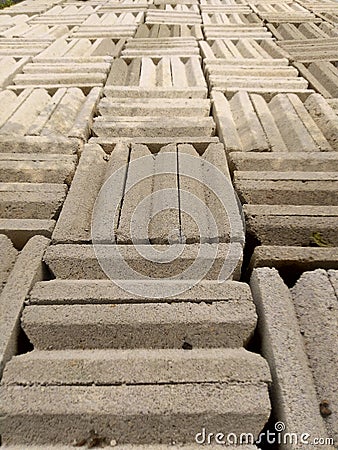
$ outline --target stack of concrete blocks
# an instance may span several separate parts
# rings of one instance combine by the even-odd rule
[[[309,432],[321,438],[337,437],[337,394],[334,384],[337,371],[335,331],[337,312],[337,213],[337,103],[335,5],[329,0],[274,1],[270,0],[87,0],[27,0],[0,13],[0,147],[0,247],[1,253],[0,288],[1,428],[3,448],[26,450],[108,447],[139,450],[196,449],[195,435],[205,429],[214,445],[222,435],[250,433],[257,439],[271,415],[270,386],[274,418],[284,421],[288,432]],[[179,276],[197,259],[200,248],[217,248],[216,257],[201,281],[187,290],[169,297],[164,294],[168,277]],[[238,206],[226,214],[208,187],[210,162],[225,179],[232,205],[236,205],[232,182],[244,209],[247,228],[247,245],[243,260],[244,237]],[[95,244],[100,247],[100,263],[92,239],[92,221],[97,199],[108,210],[113,193],[119,204],[116,224],[103,222],[95,232]],[[209,208],[216,222],[217,232],[208,227],[202,233],[189,215],[184,190],[196,196],[203,206],[201,219]],[[147,230],[132,221],[138,203],[164,189],[175,191],[175,209],[165,196],[155,197],[142,210],[142,219],[150,220]],[[288,271],[305,272],[289,291],[275,267],[287,278]],[[100,196],[100,191],[115,171],[122,170],[125,177]],[[165,253],[173,242],[182,248],[181,256],[168,264]],[[134,245],[158,249],[156,261],[146,260]],[[262,341],[262,354],[251,352],[257,320]],[[235,270],[226,282],[217,282],[225,259]],[[195,158],[198,181],[187,178],[189,168],[185,155]],[[128,190],[140,173],[151,174],[136,188]],[[242,269],[252,272],[251,287],[241,280]],[[226,447],[230,450],[258,450],[254,444]],[[309,446],[286,444],[284,450],[304,450]],[[128,276],[122,262],[126,262],[139,276]],[[123,259],[111,259],[112,242]],[[324,50],[326,76],[322,75],[320,51]],[[159,206],[169,206],[161,214],[153,215]],[[110,280],[101,263],[113,270]],[[327,351],[325,339],[333,343]]]

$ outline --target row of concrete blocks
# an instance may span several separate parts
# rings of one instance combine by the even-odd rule
[[[240,348],[245,338],[251,334],[255,323],[254,307],[248,285],[228,280],[224,286],[207,280],[167,303],[165,299],[149,304],[149,299],[135,298],[107,280],[97,280],[98,273],[91,263],[82,274],[70,258],[71,254],[87,264],[88,246],[51,246],[45,251],[48,241],[36,236],[19,256],[1,298],[1,306],[10,304],[6,318],[17,308],[16,318],[29,291],[36,281],[23,314],[23,327],[35,346],[34,352],[13,358],[6,366],[2,383],[4,444],[29,444],[70,443],[70,437],[76,441],[89,439],[92,428],[105,440],[120,444],[145,444],[159,440],[191,443],[199,428],[205,427],[212,432],[259,432],[267,418],[269,409],[265,390],[270,379],[265,363],[261,358]],[[321,270],[304,274],[290,293],[275,269],[254,269],[251,284],[253,296],[259,315],[263,354],[269,362],[272,375],[272,398],[277,407],[276,418],[283,421],[289,433],[310,433],[312,437],[337,438],[336,419],[337,409],[335,343],[338,285],[337,272]],[[42,282],[41,259],[43,251],[45,262],[57,279]],[[136,405],[124,408],[126,396],[142,398],[140,410]],[[162,435],[161,420],[163,400],[167,399],[166,428]],[[124,418],[129,417],[129,434],[116,416]],[[140,422],[137,417],[146,407],[149,420]],[[114,340],[108,330],[113,324],[120,329]],[[191,351],[178,350],[183,343],[193,346]],[[106,417],[115,424],[114,433],[106,425]],[[133,334],[123,332],[123,327],[133,327]],[[303,448],[299,445],[287,444],[286,449]],[[88,403],[92,397],[91,414],[87,417]],[[21,417],[28,417],[30,428],[26,427]],[[205,421],[205,411],[210,411],[210,423]],[[175,433],[177,419],[184,422]],[[20,270],[26,275],[17,281]],[[207,394],[209,407],[202,401]],[[208,331],[207,322],[213,329],[213,334]],[[71,408],[76,397],[76,411]],[[334,448],[327,442],[325,449]],[[201,322],[201,310],[206,321]],[[161,404],[154,399],[160,395]],[[162,334],[170,321],[170,328]],[[322,408],[330,408],[330,415]],[[310,297],[312,308],[307,308]],[[176,383],[169,388],[168,381]],[[333,345],[327,347],[328,338]],[[225,343],[231,347],[224,350]],[[27,256],[30,262],[27,270]]]

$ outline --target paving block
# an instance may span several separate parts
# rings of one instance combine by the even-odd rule
[[[242,172],[235,176],[234,186],[242,203],[268,205],[298,205],[321,206],[338,206],[335,192],[338,186],[334,173],[314,172],[275,172],[271,175],[267,173],[265,178],[260,172]],[[252,178],[246,175],[252,173]],[[243,178],[240,177],[243,173]]]
[[[1,339],[0,346],[1,350],[0,365],[1,376],[5,365],[17,351],[18,341],[18,336],[20,325],[20,317],[26,297],[29,291],[35,282],[43,279],[42,256],[49,242],[49,240],[41,236],[34,236],[27,244],[18,256],[0,296],[0,304],[1,320],[0,324],[1,332]]]
[[[203,24],[203,30],[207,41],[212,40],[230,38],[241,38],[264,39],[271,39],[272,35],[267,29],[267,28],[256,23],[252,23],[244,25],[222,23]]]
[[[331,283],[330,275],[337,276],[337,271],[326,272],[320,268],[312,272],[306,272],[302,274],[295,285],[291,290],[291,293],[309,361],[315,383],[318,398],[320,402],[328,401],[331,414],[326,417],[325,421],[329,436],[333,438],[336,443],[338,442],[338,427],[337,423],[338,405],[338,394],[335,380],[338,369],[338,364],[336,356],[338,352],[337,327],[338,327],[338,297]]]
[[[189,57],[194,56],[199,56],[199,50],[197,40],[193,38],[176,38],[172,37],[168,38],[160,38],[156,38],[136,39],[132,39],[128,41],[121,55],[121,56],[126,58],[145,57],[162,57],[166,55],[171,56]]]
[[[291,295],[276,269],[265,268],[254,269],[251,279],[251,287],[259,316],[259,324],[262,341],[262,351],[269,363],[273,382],[271,391],[275,409],[276,419],[283,422],[287,433],[308,433],[312,436],[328,437],[323,419],[320,414],[319,403],[317,399],[315,386],[310,368]],[[283,448],[290,449],[303,449],[308,448],[308,444],[288,442]],[[333,450],[333,446],[324,444],[324,448]]]
[[[51,42],[44,40],[43,42],[39,39],[11,38],[0,38],[0,56],[6,57],[7,56],[15,58],[19,58],[30,57],[34,56],[46,49]]]
[[[70,62],[71,64],[75,63],[112,62],[113,57],[118,57],[125,43],[125,39],[99,38],[87,39],[89,38],[75,38],[69,39],[61,38],[54,41],[50,46],[33,58],[33,62],[45,63]]]
[[[338,154],[334,152],[317,152],[309,154],[308,152],[296,152],[284,153],[272,152],[268,153],[240,152],[232,152],[229,156],[229,166],[232,172],[236,170],[239,171],[269,171],[324,172],[334,172],[338,171]]]
[[[338,123],[336,115],[324,98],[318,94],[310,94],[304,102],[294,93],[273,95],[268,101],[261,95],[242,91],[235,94],[231,97],[213,90],[212,94],[213,104],[213,115],[215,119],[219,135],[228,151],[275,151],[280,153],[294,151],[301,152],[332,151],[337,149],[337,144],[335,131]]]

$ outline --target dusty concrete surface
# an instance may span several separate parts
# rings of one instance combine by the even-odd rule
[[[135,450],[200,449],[204,430],[208,448],[219,448],[217,440],[231,450],[255,450],[270,447],[255,440],[265,430],[276,430],[277,423],[283,421],[287,432],[307,432],[326,441],[319,448],[333,449],[330,439],[337,438],[337,356],[338,222],[337,7],[333,0],[268,1],[222,0],[26,0],[0,11],[0,241],[1,383],[1,443],[4,448],[26,450],[64,450],[77,447]],[[272,449],[300,450],[306,447],[301,443],[270,442]],[[239,433],[251,433],[252,441],[238,442]]]

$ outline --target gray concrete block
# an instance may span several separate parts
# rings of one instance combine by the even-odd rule
[[[11,241],[6,235],[0,234],[0,294],[5,284],[12,269],[18,254],[18,251],[14,247]]]
[[[14,137],[10,135],[0,135],[0,153],[29,153],[60,154],[80,154],[84,143],[80,139],[72,138],[62,138],[55,139],[42,136],[18,136]]]
[[[159,251],[154,260],[147,259],[132,245],[117,246],[112,247],[108,245],[95,246],[101,261],[113,279],[122,280],[130,280],[130,274],[126,273],[125,262],[134,270],[133,276],[142,279],[146,276],[153,280],[175,276],[179,279],[184,280],[184,272],[196,261],[196,273],[189,274],[194,278],[199,277],[194,281],[199,281],[200,274],[203,274],[203,278],[208,280],[217,279],[224,269],[223,265],[226,261],[226,267],[233,267],[234,271],[231,276],[235,279],[239,279],[242,259],[242,245],[238,243],[228,244],[222,243],[218,244],[193,244],[175,248],[181,252],[179,257],[168,263],[165,251],[169,246],[154,246]],[[103,271],[98,261],[91,245],[84,245],[60,244],[52,247],[46,252],[45,261],[54,275],[58,278],[69,279],[106,279],[107,275]],[[112,258],[117,251],[122,260]]]
[[[161,303],[102,305],[65,305],[27,306],[23,312],[22,325],[25,332],[36,349],[45,350],[113,348],[117,349],[138,348],[181,348],[186,342],[194,348],[231,347],[231,348],[245,346],[251,338],[256,325],[256,318],[255,309],[252,301],[241,300],[235,301],[204,303]]]
[[[76,157],[71,155],[27,154],[0,153],[0,178],[2,182],[21,182],[44,183],[63,183],[70,184],[74,174],[77,161]]]
[[[35,136],[43,137],[49,143],[56,141],[56,143],[63,138],[77,138],[86,140],[89,135],[91,120],[95,110],[96,104],[100,95],[100,89],[96,88],[90,89],[87,96],[77,87],[73,88],[61,87],[59,85],[55,87],[54,93],[49,92],[45,89],[37,88],[27,88],[25,85],[21,92],[17,94],[9,90],[0,93],[0,99],[9,105],[0,115],[0,134],[3,139],[9,136],[15,141],[14,136],[21,140],[23,136],[30,136],[31,140]],[[65,153],[65,150],[60,150],[59,153]],[[46,151],[46,153],[51,153],[51,151]]]
[[[259,355],[252,353],[241,349],[198,349],[189,351],[179,350],[142,350],[80,350],[36,351],[14,357],[7,365],[2,380],[2,385],[19,385],[24,386],[41,385],[45,386],[86,385],[146,384],[179,383],[213,383],[217,382],[228,383],[268,384],[271,380],[268,366],[265,360]]]
[[[113,439],[120,444],[144,444],[162,441],[168,444],[173,442],[194,443],[195,435],[205,428],[214,432],[221,430],[225,435],[230,432],[237,434],[250,431],[256,437],[267,420],[270,412],[269,400],[266,388],[241,384],[225,385],[221,383],[213,384],[196,384],[151,386],[99,386],[69,386],[46,387],[42,392],[40,387],[8,387],[2,391],[3,417],[2,424],[4,444],[21,444],[30,441],[40,446],[49,443],[66,443],[86,438],[93,427],[104,438],[108,438],[108,443]],[[137,402],[130,400],[137,398]]]
[[[14,244],[16,248],[22,249],[29,239],[34,236],[39,235],[44,236],[50,239],[55,225],[55,220],[41,219],[32,219],[0,219],[0,233],[5,234]]]
[[[265,180],[258,177],[250,180],[245,180],[235,179],[234,184],[236,190],[242,203],[261,204],[278,204],[291,205],[338,206],[336,193],[338,186],[338,182],[330,179],[325,180],[326,173],[323,173],[323,179],[313,181],[300,178],[299,180]]]
[[[182,58],[175,56],[167,56],[158,60],[150,58],[134,58],[130,60],[117,59],[112,63],[111,70],[107,80],[104,92],[109,97],[129,97],[133,98],[137,97],[146,98],[152,97],[177,98],[183,97],[188,98],[206,98],[207,91],[199,57],[195,56],[188,58]]]
[[[255,248],[253,255],[250,262],[250,268],[259,267],[274,267],[278,268],[293,267],[303,271],[312,270],[319,268],[329,269],[331,268],[338,269],[337,254],[337,247],[317,247],[319,248],[311,247],[279,246],[260,246]]]
[[[166,282],[159,282],[157,287],[159,294],[157,298],[150,297],[146,295],[142,298],[142,282],[144,286],[143,292],[146,293],[156,292],[156,288],[151,281],[136,281],[132,280],[126,285],[127,289],[124,289],[110,280],[70,280],[56,279],[35,284],[29,296],[28,303],[32,305],[41,305],[56,304],[65,305],[88,304],[149,303],[154,302],[158,303],[163,302],[191,302],[224,301],[239,301],[243,299],[250,302],[251,296],[250,291],[245,283],[233,281],[227,281],[223,283],[215,283],[215,281],[203,280],[178,294],[166,297],[164,293]],[[133,293],[136,289],[141,294],[137,295]]]
[[[78,167],[58,221],[53,234],[53,242],[88,242],[91,238],[91,218],[94,205],[100,189],[102,185],[107,163],[104,151],[97,145],[88,145],[85,146],[79,161]],[[87,188],[90,184],[90,189]]]
[[[306,152],[300,152],[280,153],[276,152],[272,153],[254,153],[232,152],[229,156],[229,164],[231,171],[272,171],[319,172],[334,172],[338,171],[338,154],[333,152],[328,152],[322,153],[318,152],[309,154]]]
[[[34,283],[43,279],[42,255],[50,241],[43,236],[34,236],[27,244],[18,257],[5,286],[0,295],[0,312],[1,320],[0,325],[1,333],[0,350],[1,348],[0,365],[0,369],[1,375],[5,365],[17,351],[18,341],[18,336],[20,325],[19,321],[25,299]]]
[[[108,448],[113,448],[116,450],[196,450],[200,449],[200,444],[190,444],[185,445],[181,444],[177,445],[173,444],[165,445],[124,445],[115,445],[115,441],[113,438],[113,447],[108,447]],[[74,445],[44,445],[44,450],[74,450]],[[240,446],[228,446],[228,450],[258,450],[257,446],[251,445],[244,445]],[[22,446],[10,445],[4,445],[3,448],[5,450],[22,450]],[[25,445],[25,450],[40,450],[40,446],[29,445]],[[219,450],[219,444],[211,445],[210,443],[209,448],[211,450]]]
[[[326,271],[319,269],[315,271],[303,273],[293,288],[291,289],[291,293],[309,361],[316,388],[318,401],[328,400],[331,413],[325,420],[329,436],[333,438],[336,444],[338,441],[338,423],[337,419],[338,409],[338,394],[336,382],[336,374],[338,371],[338,363],[337,359],[338,349],[337,331],[338,327],[338,297],[331,283],[330,276]]]
[[[178,122],[176,118],[160,117],[152,116],[146,117],[142,116],[120,117],[101,116],[96,118],[93,123],[92,130],[96,136],[103,137],[150,137],[167,137],[176,136],[180,137],[189,135],[196,136],[213,136],[215,131],[215,127],[213,119],[209,117],[202,118],[184,117],[184,121]]]
[[[320,233],[323,238],[323,246],[338,246],[338,207],[324,206],[291,206],[269,205],[244,205],[244,211],[246,219],[246,231],[263,245],[270,245],[305,246],[314,245],[313,238],[316,233]]]
[[[1,200],[0,203],[0,217],[4,219],[55,219],[58,214],[65,199],[67,190],[66,185],[45,183],[0,183]]]
[[[328,437],[324,423],[319,411],[319,407],[312,375],[309,366],[290,292],[275,269],[261,268],[254,270],[251,279],[251,287],[259,316],[259,326],[262,338],[262,352],[268,361],[270,366],[273,382],[271,388],[272,397],[275,407],[276,418],[284,423],[287,433],[308,433],[312,436]],[[289,442],[281,446],[286,449],[306,449],[309,445],[300,443],[293,444]],[[328,445],[323,447],[327,449],[334,449]]]
[[[228,151],[271,151],[279,153],[294,151],[300,152],[333,151],[336,147],[334,132],[337,124],[337,118],[334,112],[322,97],[317,94],[312,94],[303,101],[295,93],[270,95],[250,93],[243,91],[232,94],[223,94],[213,89],[212,93],[213,105],[213,113],[217,126],[218,132]]]

